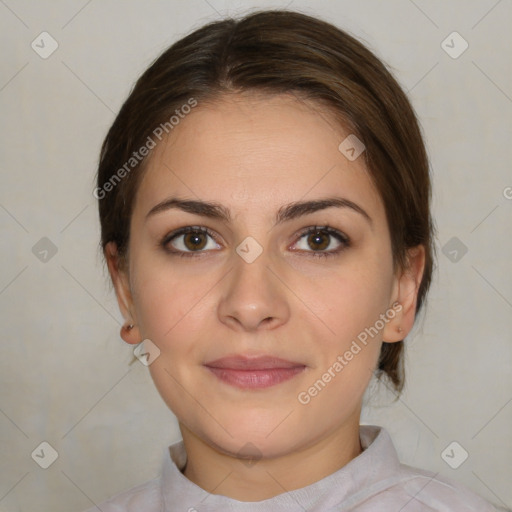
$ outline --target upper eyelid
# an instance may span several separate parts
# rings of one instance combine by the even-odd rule
[[[324,231],[330,234],[338,234],[347,239],[348,241],[349,237],[343,231],[330,225],[326,224],[324,225],[312,225],[302,229],[298,231],[297,235],[303,236],[303,235],[316,230],[320,231]]]
[[[184,226],[180,228],[175,229],[165,235],[162,239],[162,243],[169,243],[173,239],[179,236],[183,236],[189,232],[195,232],[207,234],[211,237],[216,241],[218,236],[215,231],[211,229],[204,226],[188,225],[189,226]]]

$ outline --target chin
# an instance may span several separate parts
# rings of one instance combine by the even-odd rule
[[[282,420],[287,416],[279,411],[267,411],[256,410],[243,414],[239,411],[230,413],[229,421],[220,421],[220,417],[216,417],[222,425],[224,429],[214,422],[209,421],[208,425],[199,425],[192,431],[207,443],[219,451],[232,456],[255,459],[276,457],[292,451],[301,441],[297,438],[302,436],[302,428],[291,420],[287,425],[288,419]]]

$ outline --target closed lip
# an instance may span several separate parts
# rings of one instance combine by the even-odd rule
[[[259,390],[272,387],[281,383],[289,380],[303,372],[307,366],[303,364],[268,355],[260,356],[230,355],[204,364],[205,368],[216,376],[220,381],[233,387],[245,390]]]
[[[232,356],[228,356],[205,363],[204,366],[211,368],[224,369],[253,371],[258,370],[287,369],[296,368],[302,368],[306,366],[305,364],[287,360],[273,356],[251,356],[236,355]]]

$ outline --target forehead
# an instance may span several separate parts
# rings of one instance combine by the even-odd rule
[[[153,151],[136,197],[136,210],[146,213],[154,205],[170,195],[219,201],[229,207],[244,209],[250,205],[260,212],[273,212],[283,203],[338,194],[355,202],[363,203],[378,216],[382,211],[383,205],[366,169],[363,156],[351,161],[340,151],[339,145],[351,134],[339,124],[331,113],[314,102],[302,100],[292,95],[265,96],[252,94],[233,94],[216,101],[198,105],[175,126],[167,138],[162,140]]]

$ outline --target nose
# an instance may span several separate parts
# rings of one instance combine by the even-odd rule
[[[287,322],[289,318],[290,312],[287,290],[276,266],[271,264],[268,254],[264,251],[253,261],[249,263],[235,252],[233,256],[234,267],[223,281],[223,287],[218,306],[218,314],[220,321],[233,329],[240,331],[256,331],[262,329],[273,329]]]

